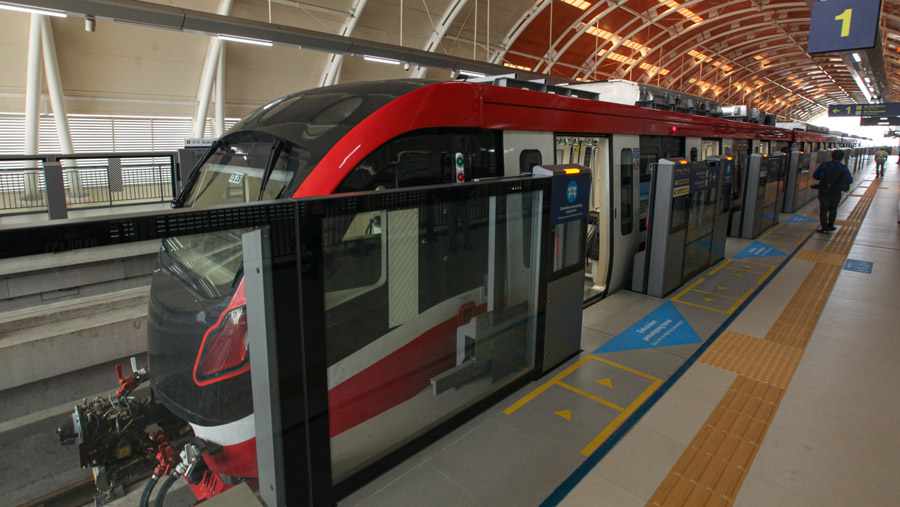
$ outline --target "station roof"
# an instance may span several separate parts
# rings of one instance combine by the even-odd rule
[[[541,9],[527,12],[520,22],[526,26],[506,50],[505,60],[513,65],[573,80],[627,79],[714,99],[726,105],[748,105],[770,113],[805,121],[822,114],[830,104],[869,103],[848,69],[847,60],[838,53],[807,55],[812,0],[733,0],[727,1],[685,0],[561,0]],[[885,66],[893,89],[897,90],[898,74],[891,71],[900,59],[900,2],[883,1],[882,34]]]
[[[86,35],[77,18],[96,16],[97,22],[116,21],[133,25],[164,27],[187,33],[180,36],[158,29],[159,42],[142,36],[141,43],[155,48],[171,44],[180,51],[152,55],[162,75],[166,71],[160,62],[169,62],[173,73],[189,81],[201,71],[185,66],[202,58],[209,38],[196,36],[237,33],[273,41],[281,52],[259,53],[266,50],[228,42],[226,100],[245,108],[290,92],[339,82],[408,77],[447,79],[466,68],[488,73],[521,72],[527,80],[542,76],[556,82],[626,79],[700,96],[727,105],[747,105],[787,120],[808,121],[825,113],[829,105],[870,102],[850,70],[849,55],[837,53],[807,55],[812,0],[207,0],[8,0],[14,3],[65,10],[71,18],[52,25],[70,57],[83,49],[99,59],[114,49],[117,58],[139,69],[149,62],[130,34],[109,29]],[[900,79],[900,0],[882,1],[880,47],[866,52],[873,67],[884,67],[883,101],[895,101]],[[68,95],[121,96],[151,87],[147,79],[129,85],[122,76],[122,90],[108,90],[108,80],[94,86],[73,75],[86,66],[62,64],[63,85]],[[413,66],[388,66],[363,60],[362,55],[387,57]],[[18,18],[6,24],[21,31]],[[182,37],[176,42],[164,41],[162,37]],[[105,39],[107,31],[123,34]],[[290,82],[276,79],[290,73]],[[178,90],[179,98],[193,92]],[[249,70],[259,79],[245,77]],[[67,85],[79,81],[78,90]]]

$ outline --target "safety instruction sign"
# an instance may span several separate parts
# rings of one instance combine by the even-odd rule
[[[554,181],[551,202],[551,225],[587,218],[589,206],[590,184],[590,174],[577,174],[558,178]]]
[[[814,222],[818,222],[818,220],[798,214],[795,214],[785,221],[787,223],[799,223]]]
[[[757,257],[780,256],[788,255],[760,241],[757,241],[752,244],[734,256],[734,258],[750,258]]]
[[[668,301],[660,307],[593,352],[594,354],[678,345],[682,345],[702,342],[702,340],[684,318],[672,302]]]
[[[873,262],[851,259],[847,259],[843,268],[844,270],[862,273],[867,274],[871,274],[874,266]]]

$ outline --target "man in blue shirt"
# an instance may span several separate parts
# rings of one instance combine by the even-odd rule
[[[845,187],[848,191],[853,179],[848,167],[842,163],[845,153],[841,150],[834,150],[832,154],[832,160],[819,165],[813,174],[813,178],[819,181],[817,187],[819,191],[818,196],[820,208],[820,228],[815,232],[823,234],[836,230],[834,226],[837,208],[841,197],[841,192]]]

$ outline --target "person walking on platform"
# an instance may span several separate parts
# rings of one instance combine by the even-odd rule
[[[881,147],[875,152],[876,170],[876,177],[884,177],[884,170],[885,164],[889,156],[888,152],[883,148],[885,147]]]
[[[820,210],[820,228],[815,232],[823,234],[836,230],[834,226],[837,208],[840,201],[842,191],[849,191],[849,185],[854,181],[848,167],[842,163],[845,153],[841,150],[834,150],[832,154],[832,160],[819,165],[813,174],[813,178],[817,180],[818,195]]]

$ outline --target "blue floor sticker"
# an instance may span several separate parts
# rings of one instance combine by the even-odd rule
[[[789,223],[799,223],[814,222],[818,222],[818,220],[801,215],[795,214],[784,222]]]
[[[873,269],[873,262],[851,259],[847,259],[847,260],[843,268],[845,270],[863,273],[867,274],[871,274]]]
[[[733,258],[750,258],[757,257],[780,256],[788,255],[787,254],[765,244],[759,241],[758,240],[734,256]]]
[[[669,301],[593,352],[594,354],[688,344],[702,342],[702,340],[684,318],[672,302]]]

